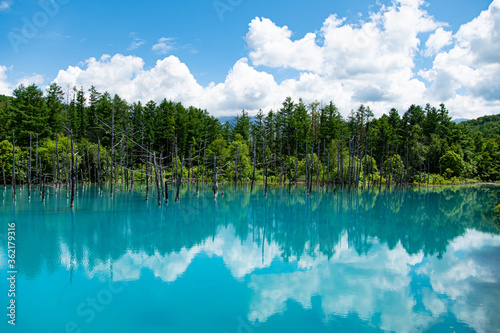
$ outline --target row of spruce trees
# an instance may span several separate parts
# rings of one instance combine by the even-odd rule
[[[500,155],[498,139],[484,137],[482,133],[454,123],[443,103],[438,107],[413,105],[402,114],[394,108],[376,120],[369,107],[361,106],[344,119],[333,102],[323,105],[317,102],[309,104],[287,98],[279,109],[265,113],[261,110],[252,118],[243,110],[232,123],[222,123],[206,111],[164,99],[159,104],[153,101],[129,103],[119,96],[98,92],[93,86],[88,90],[74,88],[65,90],[53,83],[44,92],[35,85],[17,87],[12,97],[0,96],[0,158],[4,184],[11,182],[13,169],[18,168],[17,182],[67,182],[73,177],[77,182],[106,184],[120,182],[128,186],[139,180],[160,189],[164,195],[168,195],[166,179],[179,185],[182,181],[213,182],[215,192],[218,181],[249,182],[260,182],[292,186],[304,182],[309,191],[314,183],[336,187],[403,186],[409,184],[434,184],[449,181],[460,182],[467,178],[483,181],[496,181],[500,179]]]

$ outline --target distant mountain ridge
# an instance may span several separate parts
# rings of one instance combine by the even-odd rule
[[[464,121],[459,124],[459,126],[463,126],[473,130],[481,132],[485,139],[500,139],[500,114],[496,114],[498,115],[493,115],[480,117],[476,119]]]
[[[221,116],[216,118],[219,119],[220,123],[223,124],[227,122],[228,122],[232,125],[236,124],[235,123],[236,116]]]
[[[221,124],[226,124],[224,123],[228,122],[232,125],[235,125],[236,123],[236,117],[239,116],[239,115],[235,116],[221,116],[216,118],[219,119],[219,120]],[[249,116],[251,124],[253,122],[255,118],[254,116]]]
[[[234,125],[236,121],[236,116],[221,116],[216,118],[223,124],[227,122],[228,122],[232,125]],[[472,119],[462,118],[458,118],[456,119],[452,119],[453,122],[457,124],[463,123],[464,122],[469,121]],[[256,117],[250,116],[250,121],[253,122],[255,118]]]

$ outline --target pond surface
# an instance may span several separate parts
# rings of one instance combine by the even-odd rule
[[[0,206],[0,268],[2,272],[0,291],[3,311],[0,332],[219,332],[223,333],[260,332],[498,332],[500,328],[500,240],[493,209],[498,188],[484,186],[408,189],[404,190],[327,193],[317,190],[308,198],[303,191],[270,190],[266,199],[260,189],[251,195],[247,189],[225,187],[225,196],[215,200],[208,188],[195,197],[193,187],[183,189],[180,202],[159,205],[153,196],[147,203],[140,192],[117,192],[113,198],[106,194],[99,196],[95,187],[81,189],[74,208],[70,210],[64,189],[55,195],[52,188],[44,204],[36,193],[29,203],[25,187],[14,204],[8,189]],[[16,223],[16,327],[8,324],[7,238],[8,223]]]

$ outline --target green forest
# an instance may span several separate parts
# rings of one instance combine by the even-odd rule
[[[87,90],[74,88],[66,92],[53,82],[45,92],[35,85],[20,86],[14,90],[12,97],[0,96],[0,160],[4,186],[12,181],[14,171],[17,184],[42,182],[60,184],[72,180],[83,183],[110,184],[120,182],[128,187],[138,180],[166,192],[163,182],[214,182],[214,192],[218,181],[259,183],[289,186],[304,182],[309,191],[312,185],[354,188],[404,186],[410,184],[435,184],[471,182],[491,182],[500,180],[500,114],[454,124],[445,105],[414,105],[403,111],[392,109],[379,118],[375,118],[369,106],[361,105],[344,118],[333,102],[306,104],[300,99],[287,98],[279,109],[258,112],[253,118],[243,109],[232,123],[223,123],[204,110],[168,100],[129,103],[119,96],[97,91],[94,86]]]

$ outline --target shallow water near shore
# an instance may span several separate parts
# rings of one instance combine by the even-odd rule
[[[500,238],[493,209],[498,189],[488,185],[357,192],[315,190],[309,198],[303,190],[269,189],[267,198],[260,187],[250,194],[248,189],[227,186],[215,201],[209,188],[202,189],[197,197],[193,187],[183,187],[180,202],[163,203],[159,206],[154,192],[147,201],[141,191],[117,191],[111,199],[107,190],[100,196],[96,187],[80,188],[72,210],[63,188],[56,194],[51,187],[44,203],[36,192],[28,202],[26,186],[19,189],[15,204],[8,188],[0,205],[0,267],[3,273],[0,291],[4,313],[0,328],[1,332],[338,332],[496,332],[500,326]],[[7,238],[8,224],[16,224],[16,327],[8,324]]]

